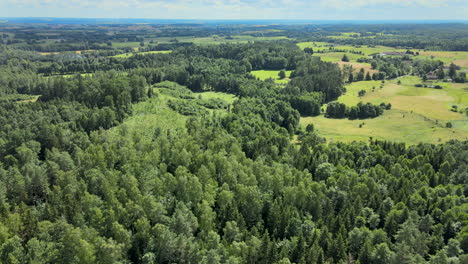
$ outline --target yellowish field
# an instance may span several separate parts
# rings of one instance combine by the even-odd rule
[[[358,72],[362,67],[365,71],[365,72],[369,72],[370,74],[377,73],[378,71],[372,69],[370,64],[369,63],[365,63],[349,62],[338,61],[337,63],[342,69],[344,65],[350,65],[353,67],[354,71],[354,72]]]
[[[322,116],[301,118],[301,125],[313,123],[317,129],[319,134],[332,141],[352,141],[357,140],[366,141],[371,137],[388,140],[405,142],[409,144],[424,142],[436,143],[453,139],[468,140],[468,118],[463,114],[450,111],[451,106],[456,104],[460,110],[468,106],[468,84],[440,83],[432,83],[436,85],[441,85],[444,89],[418,88],[413,85],[422,82],[419,77],[405,76],[396,80],[388,81],[380,89],[381,81],[356,82],[346,86],[347,92],[337,100],[350,106],[355,105],[359,102],[378,104],[383,103],[392,103],[392,110],[386,111],[383,115],[373,119],[358,120],[338,119],[327,119]],[[359,99],[358,95],[359,90],[366,90],[367,94]],[[453,128],[445,128],[446,122],[452,122]],[[401,86],[396,83],[401,80]],[[358,126],[364,123],[362,129]]]
[[[72,52],[76,54],[81,54],[83,52],[87,52],[96,51],[94,50],[75,50],[77,51],[72,51],[56,52],[37,52],[41,55],[50,55],[63,53]]]

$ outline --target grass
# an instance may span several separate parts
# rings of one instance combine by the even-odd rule
[[[140,42],[112,42],[112,47],[117,48],[121,48],[130,47],[135,48],[140,47]]]
[[[185,124],[189,117],[190,116],[185,116],[171,109],[168,105],[168,100],[187,100],[185,99],[176,98],[162,91],[166,89],[176,89],[180,85],[170,82],[164,82],[159,84],[155,85],[154,92],[155,95],[151,98],[133,105],[133,114],[129,117],[120,125],[111,129],[111,133],[117,133],[123,128],[132,133],[137,133],[146,137],[152,137],[155,129],[159,128],[163,131],[185,130]],[[192,93],[196,97],[200,97],[203,99],[217,98],[225,101],[231,103],[235,101],[237,97],[231,94],[216,92],[204,92],[200,93]],[[210,113],[217,112],[224,112],[227,110],[214,110],[208,109]]]
[[[423,58],[427,58],[429,59],[433,57],[437,60],[441,60],[442,61],[447,65],[453,62],[455,64],[460,66],[465,69],[468,69],[468,52],[458,51],[457,52],[451,51],[420,51],[420,55],[419,57]]]
[[[344,52],[329,52],[332,45],[335,50],[360,51],[364,54],[363,55],[359,55],[348,53],[347,54],[351,61],[351,62],[355,62],[356,59],[374,54],[393,51],[406,53],[406,49],[397,49],[392,47],[380,46],[374,46],[370,47],[365,45],[360,46],[344,45],[334,45],[333,43],[321,42],[302,42],[296,44],[302,49],[310,46],[315,51],[326,51],[326,53],[314,53],[314,56],[319,56],[325,61],[329,61],[333,62],[341,60]],[[468,70],[468,52],[458,51],[435,51],[413,50],[419,52],[420,56],[416,56],[413,58],[441,60],[447,65],[453,62],[457,65],[461,66],[463,70]],[[335,38],[346,38],[355,33],[344,33],[340,36],[332,36]]]
[[[359,120],[337,119],[329,119],[322,116],[301,118],[301,124],[305,126],[308,124],[313,123],[319,135],[323,136],[330,142],[334,142],[339,141],[343,142],[362,141],[368,141],[370,137],[381,140],[388,140],[400,142],[404,142],[408,144],[417,144],[421,142],[438,143],[453,139],[468,140],[468,130],[457,123],[453,122],[455,128],[444,128],[442,124],[437,124],[421,115],[404,111],[394,109],[385,112],[383,115],[373,119]],[[359,129],[359,124],[365,124]]]
[[[289,78],[292,71],[285,71],[286,73],[286,78],[284,79],[280,79],[278,75],[280,71],[270,70],[260,70],[256,71],[253,71],[250,73],[261,80],[265,80],[270,78],[274,80],[276,83],[281,84],[285,84],[289,82]]]
[[[193,95],[198,96],[205,100],[214,98],[215,99],[220,99],[230,104],[232,104],[237,98],[235,95],[231,94],[224,93],[220,92],[203,92],[199,93],[196,93]]]
[[[77,54],[81,54],[83,52],[88,52],[97,51],[95,50],[74,50],[76,51],[71,51],[55,52],[37,52],[41,55],[51,55],[70,52]]]
[[[55,77],[59,77],[68,78],[78,75],[77,73],[75,74],[70,74],[58,75],[46,76],[46,78]],[[82,74],[78,74],[81,75],[83,77],[89,77],[94,75],[94,73],[80,73]]]
[[[0,95],[0,100],[6,100],[13,101],[19,103],[25,103],[36,102],[40,96],[41,95],[36,95],[18,94],[9,94],[1,96]]]
[[[385,111],[383,115],[373,119],[359,120],[337,119],[329,119],[322,116],[301,118],[301,124],[305,126],[310,123],[314,124],[320,134],[330,141],[367,141],[371,137],[383,140],[401,141],[410,144],[416,144],[420,142],[436,143],[456,139],[463,140],[468,138],[468,116],[450,111],[451,106],[456,104],[460,110],[468,106],[468,85],[451,83],[431,83],[435,85],[441,85],[444,89],[418,88],[413,85],[423,83],[419,77],[411,76],[405,76],[398,79],[387,81],[380,89],[381,81],[373,81],[356,82],[346,86],[347,92],[336,100],[350,106],[361,102],[379,104],[383,102],[392,104],[392,110]],[[358,97],[359,90],[366,90],[366,95]],[[452,122],[453,128],[445,128],[446,122]],[[364,124],[360,129],[359,124]]]
[[[368,72],[371,74],[378,72],[377,70],[373,70],[371,67],[371,64],[367,63],[348,62],[347,62],[339,61],[336,63],[341,66],[342,69],[344,65],[351,65],[353,68],[355,73],[356,72],[360,72],[358,71],[362,68],[364,69],[366,73]]]
[[[133,56],[137,54],[143,55],[150,54],[165,54],[173,52],[169,50],[165,50],[163,51],[155,51],[141,52],[129,53],[125,53],[113,56],[111,57],[120,58],[128,58]]]
[[[154,97],[143,102],[138,103],[133,106],[133,114],[125,120],[121,126],[125,126],[129,130],[150,137],[153,135],[155,127],[163,130],[163,131],[179,129],[185,129],[185,123],[188,118],[172,110],[167,104],[167,102],[170,98],[169,96],[159,95],[158,97]],[[119,129],[118,127],[110,129],[113,130]]]
[[[151,40],[155,43],[150,45],[156,45],[156,43],[170,43],[175,40],[179,42],[190,42],[199,45],[207,45],[225,43],[244,43],[256,41],[266,41],[285,40],[290,38],[285,36],[263,37],[256,37],[248,35],[236,35],[229,37],[231,38],[222,37],[215,35],[207,37],[160,37],[152,38],[145,41],[145,45],[148,45]],[[112,47],[117,48],[131,47],[136,49],[140,46],[140,42],[112,42]]]
[[[346,93],[342,95],[338,98],[338,102],[343,103],[344,103],[349,106],[354,105],[355,105],[361,101],[362,101],[358,96],[358,92],[362,90],[365,90],[367,94],[368,93],[372,92],[372,88],[375,87],[375,89],[380,89],[381,81],[365,81],[361,82],[355,82],[346,86]]]
[[[359,54],[348,53],[342,52],[329,52],[325,53],[314,53],[313,56],[320,57],[322,61],[335,62],[340,62],[345,54],[349,59],[350,62],[357,63],[357,61],[360,57],[361,58],[366,56]]]

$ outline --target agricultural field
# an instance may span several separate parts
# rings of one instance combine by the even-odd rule
[[[157,43],[166,44],[175,42],[175,41],[183,43],[193,43],[199,45],[206,45],[226,43],[244,43],[256,41],[264,41],[287,40],[295,40],[289,38],[285,36],[263,37],[256,37],[248,35],[236,35],[229,37],[223,37],[215,35],[212,35],[208,37],[160,37],[145,39],[144,44],[147,45],[156,45]],[[132,47],[130,48],[138,49],[140,46],[140,42],[112,42],[112,47],[117,48]],[[149,43],[153,40],[153,44]]]
[[[284,84],[288,83],[290,79],[289,78],[292,71],[285,71],[286,73],[286,78],[284,79],[280,79],[278,75],[280,71],[270,70],[260,70],[256,71],[253,71],[250,73],[261,80],[272,79],[277,83],[280,84]]]
[[[420,55],[419,57],[431,59],[433,58],[442,61],[447,65],[453,62],[454,64],[459,65],[463,69],[468,71],[468,52],[458,51],[420,51]]]
[[[313,117],[301,118],[301,123],[305,126],[308,124],[314,124],[318,134],[326,138],[328,142],[339,142],[368,141],[370,138],[382,140],[389,140],[397,142],[404,142],[410,145],[417,144],[421,142],[428,143],[439,143],[448,141],[453,139],[464,140],[468,140],[468,128],[462,122],[453,122],[455,128],[446,128],[429,120],[422,115],[394,109],[386,111],[383,115],[373,119],[359,120],[337,119],[330,119],[323,116]]]
[[[443,89],[423,88],[418,88],[413,85],[422,83],[419,77],[411,76],[406,76],[383,83],[379,81],[371,81],[357,82],[346,86],[347,92],[336,101],[352,106],[360,102],[378,104],[383,103],[391,103],[393,109],[385,111],[383,115],[373,119],[359,120],[337,119],[330,119],[323,116],[315,117],[307,117],[300,119],[303,126],[313,122],[319,134],[331,141],[366,141],[371,137],[384,140],[401,141],[411,144],[422,142],[436,143],[453,139],[468,139],[468,118],[462,113],[454,112],[450,110],[455,104],[459,110],[468,107],[468,84],[461,84],[438,82],[425,84],[440,85]],[[359,90],[366,90],[366,95],[358,97]],[[453,128],[446,128],[447,121],[452,124]]]
[[[392,47],[380,46],[374,46],[370,47],[366,45],[357,46],[347,45],[336,45],[332,43],[322,42],[302,42],[296,44],[302,49],[308,47],[314,50],[313,56],[319,56],[323,61],[340,62],[344,54],[348,56],[351,62],[356,62],[357,59],[375,54],[378,54],[388,52],[406,52],[406,49],[397,49]],[[426,51],[417,49],[413,49],[414,52],[419,52],[420,56],[415,56],[416,59],[433,59],[442,61],[447,65],[453,62],[455,64],[460,66],[464,70],[468,71],[468,52],[460,51]],[[333,52],[330,48],[336,50],[357,51],[361,51],[363,55],[346,52]],[[318,52],[325,52],[323,53],[316,53]]]

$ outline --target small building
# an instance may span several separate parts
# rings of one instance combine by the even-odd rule
[[[428,72],[426,75],[426,79],[429,80],[437,80],[438,78],[437,79],[437,75],[436,73],[431,71],[432,72]]]

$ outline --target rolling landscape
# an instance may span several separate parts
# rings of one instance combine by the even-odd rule
[[[468,24],[465,3],[449,0],[439,4],[413,0],[405,4],[381,1],[378,9],[373,3],[343,1],[340,8],[320,1],[315,7],[301,1],[271,3],[267,1],[135,1],[125,4],[110,0],[99,3],[68,1],[9,1],[0,4],[0,264],[76,263],[123,264],[201,263],[344,264],[468,264]],[[310,17],[310,13],[327,10],[329,17]]]

